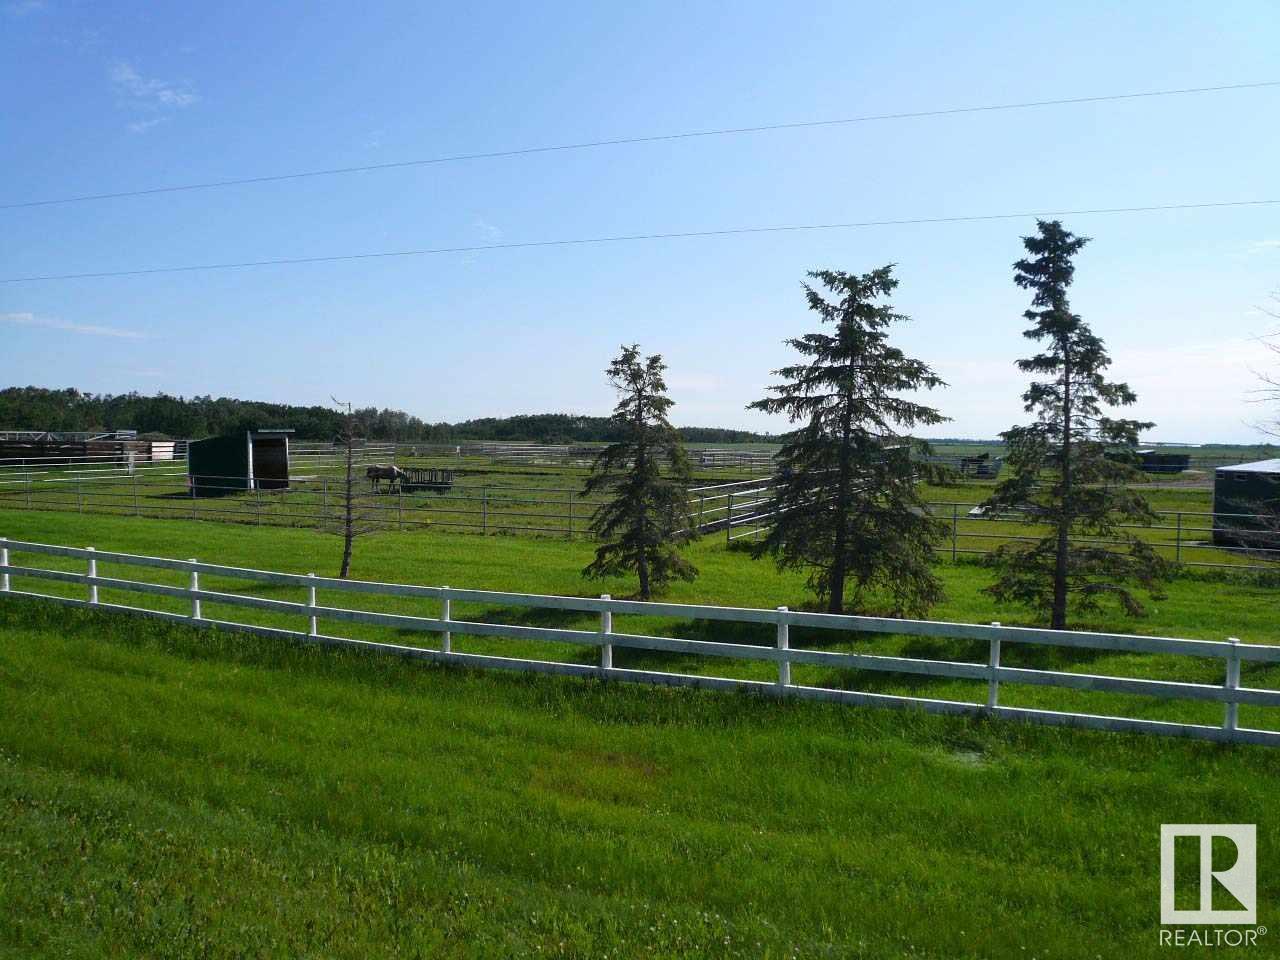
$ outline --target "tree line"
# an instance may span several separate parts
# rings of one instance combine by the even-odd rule
[[[266,428],[291,427],[299,439],[332,440],[348,428],[348,415],[329,406],[302,406],[206,396],[180,397],[161,393],[153,396],[131,393],[115,395],[86,393],[78,390],[15,386],[0,390],[0,429],[80,432],[128,429],[175,438],[194,439]],[[416,442],[529,441],[544,443],[614,442],[623,436],[612,418],[556,413],[473,419],[456,423],[430,423],[400,410],[371,408],[353,409],[350,415],[360,436],[370,440]],[[766,442],[776,438],[748,431],[710,427],[683,427],[678,429],[683,440],[698,443]]]
[[[860,275],[834,270],[812,271],[802,289],[822,328],[786,340],[798,360],[773,372],[778,381],[750,408],[786,416],[793,426],[775,460],[772,522],[753,554],[807,574],[809,587],[830,614],[874,608],[897,615],[921,615],[945,596],[934,566],[948,526],[928,513],[919,485],[933,469],[919,458],[932,450],[915,432],[948,422],[943,412],[918,398],[946,385],[925,361],[908,356],[890,341],[894,326],[909,319],[886,302],[899,283],[888,265]],[[1032,293],[1023,333],[1039,350],[1016,365],[1035,379],[1021,397],[1029,421],[1004,431],[1008,472],[982,508],[1029,525],[1024,538],[1003,544],[986,559],[995,573],[986,591],[996,600],[1037,610],[1057,630],[1071,619],[1113,604],[1129,615],[1141,615],[1173,568],[1127,526],[1154,522],[1152,507],[1132,485],[1144,479],[1133,453],[1139,434],[1155,425],[1115,415],[1137,399],[1129,385],[1106,378],[1110,360],[1102,340],[1071,307],[1067,294],[1075,275],[1075,258],[1088,241],[1053,221],[1037,221],[1037,234],[1022,238],[1026,255],[1013,265],[1015,285]],[[694,534],[687,506],[690,477],[680,438],[669,422],[663,360],[630,345],[611,364],[606,374],[620,397],[612,419],[622,437],[599,454],[583,493],[610,495],[594,516],[591,529],[601,541],[585,577],[636,573],[642,600],[675,579],[692,580],[698,572],[680,550]],[[657,468],[662,458],[673,464],[668,472]]]

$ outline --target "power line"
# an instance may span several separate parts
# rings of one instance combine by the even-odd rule
[[[15,202],[0,204],[0,210],[27,208],[257,184],[489,159],[511,158],[538,154],[778,131],[827,127],[896,120],[915,119],[1060,106],[1247,90],[1280,86],[1278,81],[1271,81],[1091,96],[866,115],[847,118],[790,122],[608,139],[496,151],[459,154],[366,165],[340,167],[272,175],[264,175],[106,193]]]
[[[1038,218],[1264,206],[1280,204],[1280,199],[1226,201],[979,215],[894,219],[831,223],[728,228],[712,230],[650,233],[583,238],[526,241],[349,254],[145,268],[140,269],[2,278],[0,282],[6,284],[30,282],[112,278],[190,272],[410,257],[506,250],[593,245],[642,241],[711,238],[728,236],[850,229],[890,226],[928,225]]]

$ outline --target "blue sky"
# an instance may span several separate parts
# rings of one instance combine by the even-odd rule
[[[1027,4],[458,4],[146,4],[0,0],[0,203],[616,137],[998,103],[1280,79],[1280,7],[1273,3]],[[798,288],[805,269],[898,266],[902,346],[932,363],[951,386],[931,396],[955,420],[938,434],[988,437],[1019,420],[1025,296],[1010,280],[1030,219],[525,250],[77,281],[0,284],[0,383],[324,403],[331,395],[440,420],[552,410],[607,413],[612,401],[601,371],[623,341],[666,356],[677,422],[779,429],[783,424],[743,410],[789,357],[780,340],[813,327]],[[829,127],[557,153],[156,196],[0,211],[0,277],[680,230],[1280,198],[1280,87],[1235,92]],[[1139,390],[1138,415],[1159,424],[1150,439],[1252,441],[1267,411],[1248,401],[1255,378],[1273,359],[1253,338],[1279,325],[1257,309],[1280,283],[1280,206],[1066,218],[1068,227],[1095,238],[1080,259],[1073,303],[1112,347],[1114,374]]]

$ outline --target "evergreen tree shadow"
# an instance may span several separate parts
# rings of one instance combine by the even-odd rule
[[[1113,650],[1010,642],[1001,644],[1001,661],[1004,666],[1046,670],[1063,669],[1092,663],[1114,654]],[[987,663],[989,656],[989,645],[987,641],[933,637],[908,637],[900,648],[900,655],[916,659],[948,660]]]

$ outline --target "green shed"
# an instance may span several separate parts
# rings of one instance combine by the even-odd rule
[[[1214,545],[1275,548],[1280,544],[1280,458],[1220,467],[1215,470],[1213,538]]]
[[[248,430],[245,434],[216,437],[191,442],[188,446],[188,474],[193,496],[202,497],[222,496],[249,489],[281,489],[289,486],[289,437],[294,431],[290,429]]]

